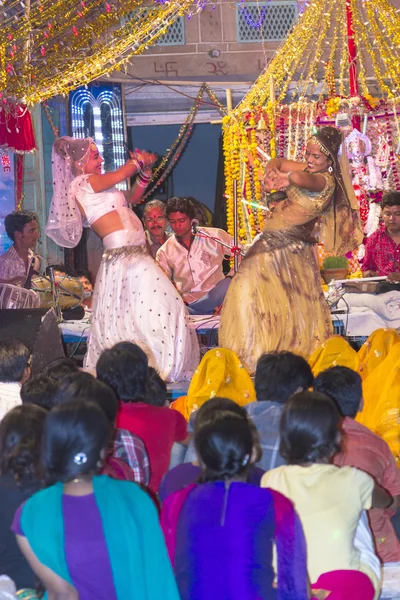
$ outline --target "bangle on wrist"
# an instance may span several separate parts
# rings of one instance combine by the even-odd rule
[[[292,173],[292,171],[289,171],[287,174],[288,179],[289,183],[291,183],[290,178],[290,177]]]

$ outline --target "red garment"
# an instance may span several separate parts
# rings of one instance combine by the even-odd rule
[[[365,246],[365,256],[362,265],[362,271],[372,271],[377,272],[379,276],[385,276],[393,272],[400,272],[400,243],[398,246],[387,232],[386,227],[382,227],[372,234],[367,240]]]
[[[144,441],[150,462],[151,476],[149,487],[153,492],[158,492],[161,481],[169,466],[171,449],[174,442],[181,442],[187,438],[187,423],[183,416],[179,413],[166,407],[159,407],[140,402],[120,402],[116,423],[117,428],[126,429],[139,437]]]
[[[343,451],[334,456],[334,463],[338,466],[353,466],[369,474],[376,482],[393,496],[400,495],[400,473],[393,456],[386,442],[367,428],[347,416],[343,421],[342,428],[345,435]],[[383,563],[400,561],[400,544],[390,520],[394,512],[387,509],[369,509],[368,514],[378,556]]]
[[[319,589],[331,591],[328,597],[329,600],[373,600],[375,593],[373,585],[368,576],[361,572],[353,570],[339,570],[323,574],[319,577],[317,582],[312,585],[312,589]]]
[[[126,463],[115,456],[109,455],[106,459],[105,463],[102,470],[101,469],[101,474],[107,475],[114,479],[126,481],[130,481],[134,482],[135,478],[133,470]]]

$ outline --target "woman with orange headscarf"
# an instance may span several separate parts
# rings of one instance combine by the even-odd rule
[[[358,352],[360,363],[360,374],[363,380],[366,379],[368,375],[384,361],[394,345],[400,342],[400,334],[394,329],[381,328],[381,329],[376,330],[371,334]]]

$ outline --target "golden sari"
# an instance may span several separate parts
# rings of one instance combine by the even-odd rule
[[[192,412],[196,411],[208,400],[215,397],[221,397],[230,399],[241,406],[245,405],[256,400],[254,384],[243,365],[233,352],[222,348],[215,348],[207,352],[203,357],[193,376],[186,396],[182,396],[172,403],[170,407],[181,413],[188,421]]]
[[[287,190],[287,200],[279,203],[266,223],[264,231],[247,253],[229,287],[222,309],[219,331],[219,345],[234,351],[253,374],[257,361],[264,352],[289,350],[307,357],[323,342],[332,335],[330,312],[322,290],[317,256],[314,246],[320,219],[324,222],[324,215],[328,214],[335,188],[334,177],[325,171],[326,186],[322,192],[309,192],[291,185]]]

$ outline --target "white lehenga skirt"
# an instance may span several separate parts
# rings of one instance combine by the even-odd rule
[[[102,351],[121,341],[130,341],[141,347],[148,357],[150,366],[155,367],[165,381],[173,382],[190,380],[199,362],[199,347],[195,332],[190,329],[188,323],[189,316],[185,304],[170,281],[148,253],[146,246],[124,246],[105,250],[96,280],[87,355],[85,356],[84,369],[93,371]]]

